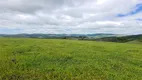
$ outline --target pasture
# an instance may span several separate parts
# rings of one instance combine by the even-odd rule
[[[41,39],[21,38],[0,38],[0,80],[142,80],[142,44],[120,43],[105,42],[87,41],[72,40],[50,39]]]

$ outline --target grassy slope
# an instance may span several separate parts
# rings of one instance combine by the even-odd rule
[[[25,39],[21,38],[17,39],[7,38],[0,38],[0,79],[19,80],[30,80],[37,79],[35,80],[41,79],[41,80],[45,79],[60,80],[71,80],[69,79],[76,80],[108,80],[142,80],[142,45],[140,44],[129,44],[102,42],[87,41],[65,40],[55,40],[49,39],[51,40],[39,39]]]
[[[101,41],[114,42],[120,42],[121,43],[130,42],[134,43],[132,42],[137,43],[139,43],[137,42],[142,43],[142,34],[140,35],[132,35],[128,36],[116,37],[107,37],[96,39],[94,40]]]

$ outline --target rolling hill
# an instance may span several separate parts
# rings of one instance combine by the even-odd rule
[[[129,42],[142,42],[142,35],[129,35],[131,36],[127,36],[117,37],[107,37],[95,39],[97,41],[101,41],[114,42],[122,42],[120,43]]]

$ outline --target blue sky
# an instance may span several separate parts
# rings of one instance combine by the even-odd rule
[[[54,34],[88,34],[101,33],[122,34],[142,34],[142,0],[0,0],[0,34],[9,34],[30,33],[35,33]],[[26,4],[29,3],[31,4]]]
[[[4,28],[0,28],[1,35],[2,34],[15,34],[20,33],[21,30],[19,29],[12,29]]]
[[[125,14],[119,14],[116,16],[121,17],[122,17],[134,15],[138,13],[141,13],[142,11],[142,4],[137,4],[134,9],[134,10],[131,11]],[[141,16],[138,20],[142,18]]]

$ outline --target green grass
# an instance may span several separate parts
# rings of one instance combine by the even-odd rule
[[[142,39],[141,41],[139,40],[133,40],[135,41],[130,41],[126,43],[137,44],[141,44],[142,46]]]
[[[13,38],[0,38],[0,80],[142,80],[142,45],[140,44],[119,43],[103,42],[88,41],[66,40],[42,39],[35,39]]]

